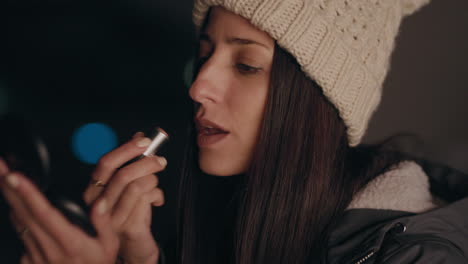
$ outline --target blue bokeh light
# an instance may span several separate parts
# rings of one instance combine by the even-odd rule
[[[78,128],[74,133],[72,137],[72,149],[75,156],[81,161],[88,164],[96,164],[101,156],[115,148],[117,145],[117,138],[115,133],[113,129],[106,125],[101,123],[89,123]]]

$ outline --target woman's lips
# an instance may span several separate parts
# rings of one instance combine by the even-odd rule
[[[206,118],[195,118],[195,124],[198,132],[203,132],[203,130],[208,130],[207,133],[213,133],[218,132],[225,133],[229,133],[229,131],[227,129],[220,125]]]
[[[213,145],[221,141],[227,137],[229,133],[218,133],[210,134],[202,133],[198,133],[197,139],[197,143],[199,147],[208,147]]]
[[[207,147],[212,146],[217,143],[225,139],[230,132],[222,126],[206,118],[196,118],[195,120],[196,128],[198,133],[197,138],[197,143],[199,147]]]

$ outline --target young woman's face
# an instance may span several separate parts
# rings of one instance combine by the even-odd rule
[[[252,153],[256,143],[264,111],[269,84],[269,80],[274,50],[274,41],[268,34],[255,28],[245,19],[220,7],[213,7],[210,13],[208,23],[200,37],[200,51],[198,57],[200,64],[199,72],[189,92],[192,99],[200,104],[195,120],[198,130],[197,143],[199,147],[199,164],[202,171],[211,175],[226,176],[243,173],[248,167],[252,158]]]

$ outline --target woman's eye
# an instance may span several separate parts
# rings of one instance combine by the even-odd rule
[[[240,73],[247,74],[253,74],[257,73],[262,70],[262,69],[258,67],[254,67],[246,64],[241,63],[237,63],[239,64],[236,64],[236,67]]]

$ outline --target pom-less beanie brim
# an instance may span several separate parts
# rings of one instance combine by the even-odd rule
[[[269,34],[284,49],[294,56],[306,75],[318,83],[326,97],[337,109],[347,128],[349,146],[358,146],[367,129],[369,121],[380,102],[382,94],[382,86],[389,69],[390,59],[401,21],[404,16],[412,13],[430,1],[428,0],[328,0],[196,0],[193,11],[193,21],[199,30],[211,6],[220,6],[249,20],[253,25]]]

